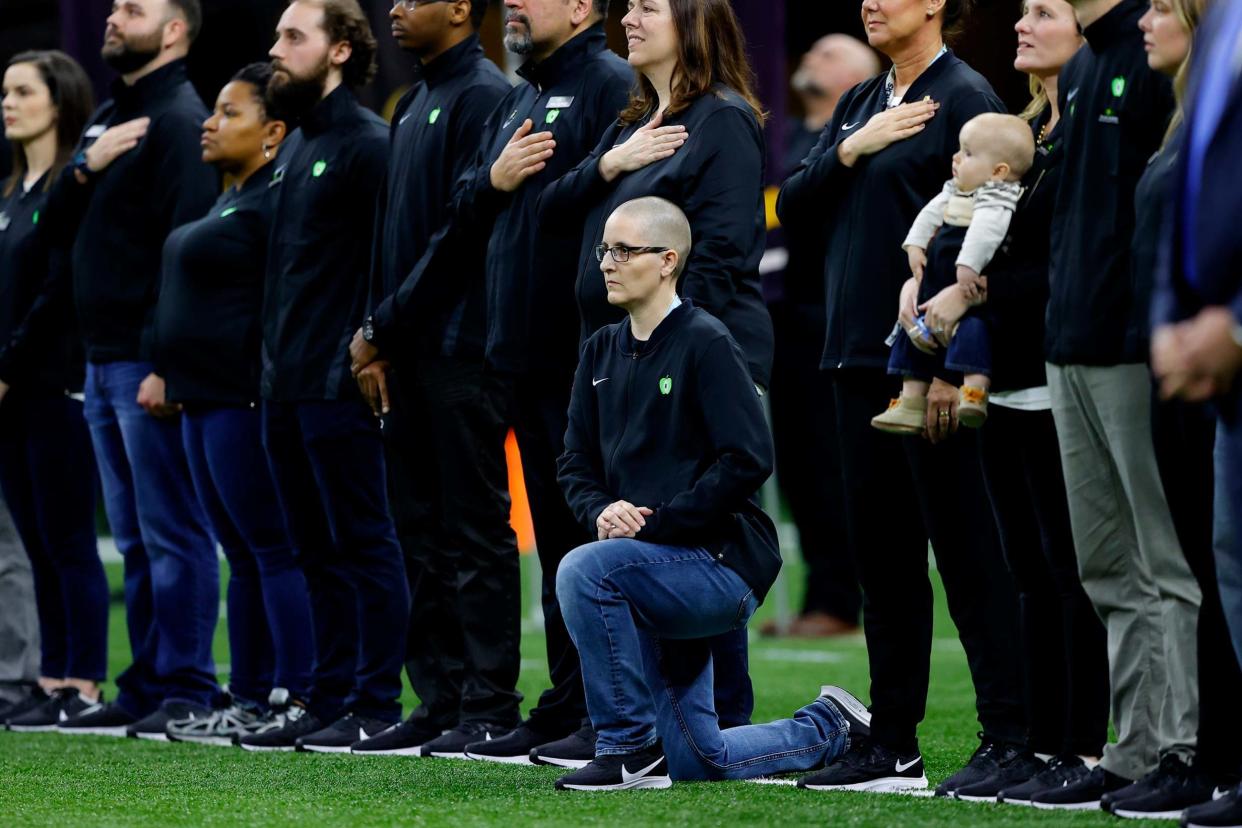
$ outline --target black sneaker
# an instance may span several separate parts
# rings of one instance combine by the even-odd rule
[[[469,759],[511,764],[553,764],[540,762],[534,758],[533,751],[545,745],[556,744],[557,735],[533,727],[527,722],[523,722],[507,734],[488,740],[471,742],[465,746],[465,756]],[[590,758],[593,758],[593,731],[591,731],[592,745],[592,753]]]
[[[1012,759],[1020,750],[1017,746],[1009,745],[988,738],[981,732],[976,735],[980,740],[980,744],[968,761],[962,768],[939,784],[935,790],[935,797],[953,797],[959,787],[977,784],[996,774],[999,770],[1002,763]]]
[[[1000,762],[997,771],[983,780],[966,785],[958,786],[952,796],[963,801],[988,802],[998,801],[998,797],[1002,791],[1008,788],[1015,788],[1031,780],[1048,767],[1046,763],[1027,750],[1017,750]]]
[[[1212,801],[1214,785],[1204,774],[1175,755],[1167,754],[1161,760],[1157,769],[1137,782],[1114,793],[1105,807],[1113,815],[1124,818],[1179,819],[1186,808]]]
[[[1089,773],[1072,783],[1036,794],[1031,797],[1031,804],[1036,808],[1048,810],[1094,810],[1100,808],[1100,798],[1106,793],[1116,791],[1131,784],[1131,780],[1117,775],[1097,765]]]
[[[849,692],[837,686],[826,685],[822,687],[819,698],[830,703],[847,722],[849,726],[849,744],[851,745],[868,739],[870,735],[871,713],[863,703]]]
[[[559,778],[555,783],[556,790],[597,791],[641,789],[665,789],[671,787],[672,783],[661,742],[657,740],[653,745],[638,752],[625,754],[613,754],[596,757],[584,767]]]
[[[421,756],[421,746],[443,734],[443,729],[430,723],[425,719],[411,718],[394,725],[369,738],[354,742],[349,751],[354,754],[375,756],[384,755]]]
[[[839,790],[867,791],[880,793],[924,789],[928,786],[922,758],[918,753],[905,757],[872,740],[860,739],[852,748],[821,770],[803,777],[797,784],[799,788],[818,791]]]
[[[246,751],[294,751],[297,739],[320,730],[323,726],[320,720],[308,711],[300,701],[295,701],[287,705],[272,708],[252,734],[238,738],[236,744]]]
[[[1078,755],[1068,754],[1052,757],[1038,773],[1025,782],[1013,784],[998,791],[996,797],[997,802],[1005,804],[1032,806],[1031,797],[1037,794],[1075,784],[1089,774],[1090,770]]]
[[[9,720],[23,715],[46,702],[49,697],[38,685],[14,684],[6,684],[3,688],[3,699],[0,703],[0,725],[6,724]]]
[[[352,745],[375,736],[389,728],[393,723],[353,713],[349,713],[317,731],[306,734],[296,739],[295,746],[298,751],[322,753],[349,753]]]
[[[423,744],[420,755],[424,757],[459,759],[467,759],[466,752],[467,746],[475,746],[475,743],[492,741],[510,733],[509,728],[478,722],[463,722],[456,727]]]
[[[59,733],[72,735],[101,735],[119,737],[126,737],[128,728],[138,720],[114,702],[106,702],[101,701],[90,706],[77,715],[59,723],[57,727]]]
[[[155,741],[168,742],[167,729],[169,722],[188,722],[193,720],[206,719],[212,715],[212,710],[204,706],[188,702],[172,700],[162,703],[156,711],[129,726],[126,731],[127,737]]]
[[[1242,828],[1242,786],[1239,786],[1208,802],[1186,808],[1182,813],[1181,824],[1182,828]]]
[[[19,715],[11,716],[6,725],[11,732],[48,732],[55,731],[59,723],[67,720],[83,712],[94,703],[81,698],[79,690],[73,687],[63,687],[53,690],[50,696],[45,696],[43,702]]]
[[[574,733],[562,739],[534,747],[529,753],[529,762],[536,765],[554,766],[575,769],[584,768],[594,760],[597,735],[591,724],[587,723]]]

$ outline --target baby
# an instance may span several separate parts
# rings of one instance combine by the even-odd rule
[[[953,156],[953,177],[944,188],[918,215],[903,245],[915,280],[919,283],[918,302],[921,307],[943,289],[956,281],[971,304],[978,304],[987,285],[981,274],[1004,240],[1022,191],[1020,181],[1033,164],[1035,145],[1030,125],[1015,116],[990,113],[975,117],[964,125],[959,136],[960,150]],[[893,346],[887,371],[903,377],[902,393],[889,409],[872,420],[874,428],[896,434],[920,434],[924,430],[926,396],[932,377],[947,370],[964,375],[959,393],[958,420],[964,426],[978,428],[986,419],[991,370],[990,319],[981,308],[970,309],[952,331],[929,330],[921,315],[902,337],[900,321],[888,343]],[[948,342],[943,352],[938,345]]]

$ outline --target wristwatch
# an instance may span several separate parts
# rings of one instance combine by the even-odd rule
[[[72,158],[72,165],[74,172],[78,175],[80,179],[89,180],[94,176],[94,172],[89,167],[85,150],[81,150]]]
[[[375,333],[372,319],[371,317],[367,317],[362,326],[362,335],[364,340],[369,343],[373,343]]]

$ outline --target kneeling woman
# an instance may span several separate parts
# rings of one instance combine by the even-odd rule
[[[743,353],[721,321],[676,296],[676,283],[691,247],[691,228],[682,210],[664,199],[645,197],[621,205],[608,219],[597,254],[610,302],[628,312],[628,319],[600,330],[586,342],[575,380],[559,479],[574,513],[600,540],[573,550],[558,567],[557,595],[582,663],[588,710],[598,736],[595,760],[556,782],[559,789],[581,790],[668,787],[672,780],[739,779],[818,767],[847,751],[851,740],[868,734],[870,715],[859,701],[841,689],[829,687],[790,719],[721,730],[713,703],[710,637],[744,627],[775,579],[781,563],[774,525],[756,503],[756,494],[772,469],[771,437]]]
[[[213,115],[203,124],[203,158],[231,178],[232,184],[204,218],[175,230],[165,243],[162,288],[156,315],[158,373],[165,377],[168,403],[183,406],[183,440],[196,492],[230,564],[227,607],[233,705],[209,718],[169,723],[168,734],[173,739],[223,743],[298,715],[309,689],[313,658],[312,625],[306,583],[288,537],[261,442],[259,400],[260,320],[267,246],[273,213],[272,162],[287,126],[273,115],[264,97],[271,70],[267,64],[254,64],[241,70],[220,92]]]

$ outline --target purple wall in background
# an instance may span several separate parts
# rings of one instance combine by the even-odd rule
[[[757,80],[757,92],[770,117],[765,132],[767,152],[766,183],[779,183],[783,174],[781,163],[785,141],[786,115],[787,60],[785,54],[785,4],[771,0],[733,0],[734,7],[746,35],[748,49]]]

